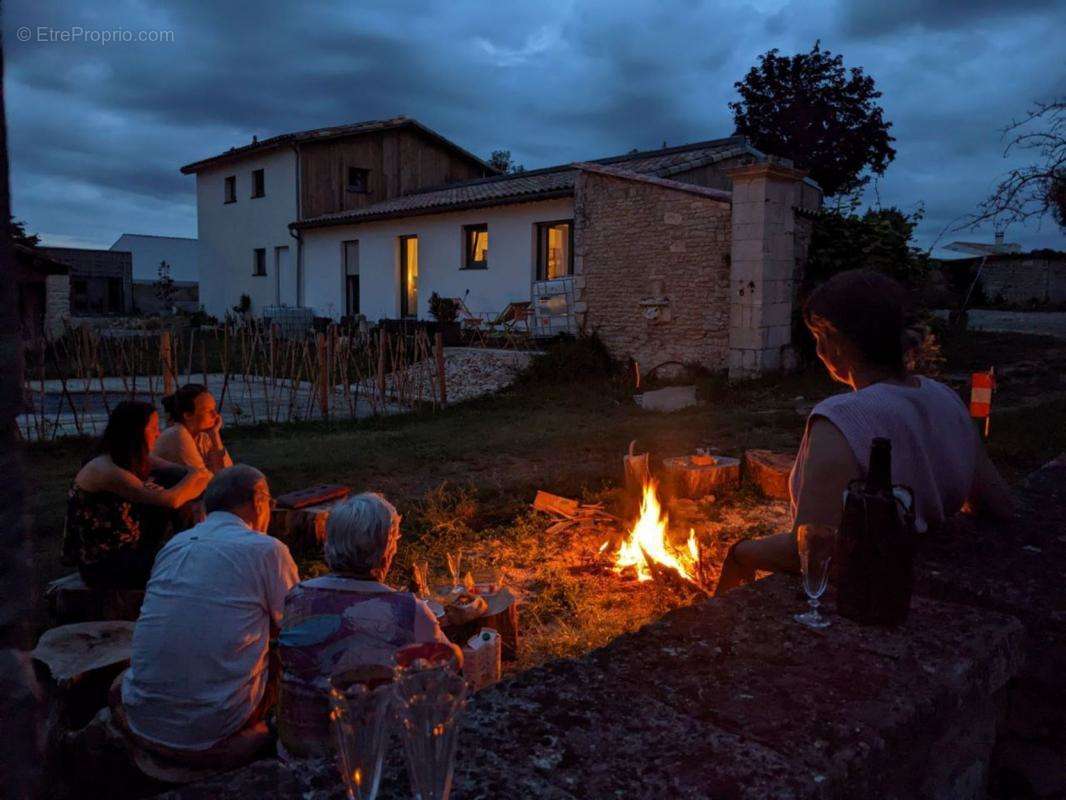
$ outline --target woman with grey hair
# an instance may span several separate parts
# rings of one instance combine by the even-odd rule
[[[331,573],[301,582],[288,593],[278,642],[282,666],[281,693],[278,718],[281,746],[288,755],[303,756],[322,752],[329,745],[328,700],[329,677],[337,673],[378,668],[391,670],[397,650],[409,644],[432,642],[449,643],[430,608],[412,593],[397,591],[384,584],[400,537],[400,517],[393,505],[378,493],[363,493],[336,504],[328,520],[325,557]]]

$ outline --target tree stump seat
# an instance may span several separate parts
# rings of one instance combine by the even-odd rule
[[[755,449],[744,452],[744,470],[746,479],[768,498],[782,500],[790,500],[789,479],[796,457],[795,453],[778,452],[761,449]]]
[[[698,500],[711,494],[726,494],[736,489],[740,483],[740,461],[735,457],[717,456],[682,456],[663,459],[662,465],[667,485],[673,497]]]
[[[108,692],[112,680],[130,664],[134,623],[126,620],[99,620],[59,626],[42,634],[32,655],[35,672],[53,702],[50,724],[56,734],[85,727],[98,711],[107,705]]]
[[[53,621],[60,625],[92,621],[111,620],[136,621],[145,595],[144,590],[103,588],[95,588],[87,586],[79,573],[75,572],[51,582],[46,589],[46,598],[50,615]]]

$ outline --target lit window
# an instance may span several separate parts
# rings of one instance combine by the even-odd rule
[[[548,280],[571,275],[573,264],[572,241],[572,221],[564,221],[537,223],[537,280]]]
[[[488,267],[488,224],[465,225],[463,229],[464,241],[464,268],[471,269],[484,269]]]

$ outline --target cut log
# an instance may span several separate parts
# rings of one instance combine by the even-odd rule
[[[729,492],[740,485],[740,463],[738,459],[724,456],[713,456],[712,464],[695,464],[690,456],[663,459],[664,474],[672,496],[693,499],[700,499],[710,494],[720,494]]]
[[[538,490],[533,505],[534,509],[568,518],[576,516],[580,505],[578,501]]]
[[[647,453],[635,454],[635,440],[630,442],[628,454],[623,456],[624,478],[624,486],[628,495],[639,497],[645,484],[650,480],[649,457]]]
[[[783,500],[790,499],[789,484],[789,477],[795,461],[795,454],[757,449],[745,451],[744,460],[744,470],[747,481],[759,489],[762,494],[769,498]]]
[[[87,587],[79,573],[75,572],[51,582],[46,589],[46,600],[51,617],[56,623],[65,624],[102,620],[137,620],[145,592],[140,590],[93,588]]]
[[[44,633],[31,655],[38,678],[54,701],[55,724],[58,732],[81,728],[107,703],[108,689],[116,676],[129,665],[134,624],[130,621],[109,620],[77,623],[54,628]]]

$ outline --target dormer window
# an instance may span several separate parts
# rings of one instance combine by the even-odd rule
[[[236,202],[236,176],[229,176],[225,178],[224,189],[224,203],[232,203]]]
[[[347,172],[347,192],[352,193],[368,193],[368,186],[369,170],[356,167],[348,167]]]
[[[264,169],[252,170],[252,198],[259,198],[265,196],[265,182]]]

